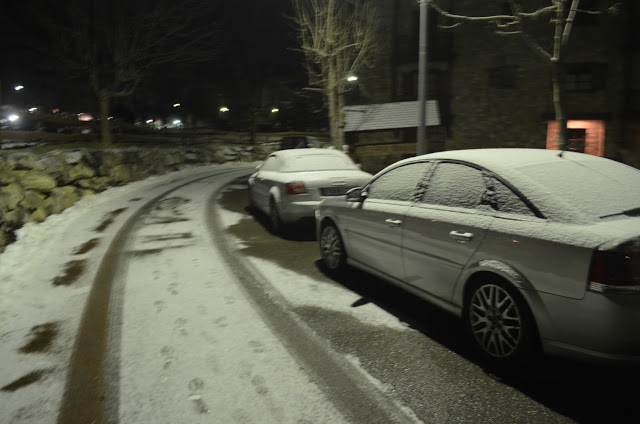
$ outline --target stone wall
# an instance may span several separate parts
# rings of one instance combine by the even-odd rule
[[[175,171],[187,165],[222,163],[232,161],[247,161],[262,160],[277,147],[277,143],[252,146],[228,145],[207,145],[203,147],[161,147],[94,150],[86,149],[52,151],[42,155],[27,151],[13,152],[0,152],[0,252],[14,240],[14,232],[26,223],[43,221],[47,216],[59,213],[72,206],[83,197],[103,191],[110,187],[122,185],[151,176]]]

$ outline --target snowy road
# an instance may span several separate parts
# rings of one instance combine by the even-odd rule
[[[249,174],[256,164],[235,165],[187,170],[114,189],[86,200],[39,225],[29,225],[19,232],[19,240],[0,255],[2,347],[0,351],[0,422],[57,423],[119,422],[124,423],[317,423],[372,422],[372,417],[388,422],[420,422],[405,408],[383,395],[376,385],[366,381],[348,361],[331,354],[321,339],[308,332],[260,286],[253,286],[250,271],[230,268],[219,248],[225,250],[220,228],[237,217],[218,213],[214,205],[217,192],[236,177]],[[326,383],[335,386],[330,397],[340,397],[338,408],[328,399]],[[310,359],[300,361],[305,352]]]

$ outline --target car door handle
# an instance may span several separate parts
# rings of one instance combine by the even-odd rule
[[[465,232],[451,231],[449,234],[452,238],[458,241],[463,242],[472,240],[473,236],[473,233]]]
[[[386,218],[385,223],[392,227],[397,227],[401,225],[403,221],[399,220],[391,219],[387,219]]]

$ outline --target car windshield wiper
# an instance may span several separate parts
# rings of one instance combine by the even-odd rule
[[[622,215],[633,216],[640,216],[640,207],[636,207],[636,208],[629,209],[624,211],[612,214],[605,215],[598,217],[601,219]]]

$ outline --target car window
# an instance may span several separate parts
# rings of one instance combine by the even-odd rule
[[[482,197],[486,189],[482,171],[478,169],[462,164],[456,163],[439,163],[436,168],[433,175],[429,181],[422,201],[426,203],[465,208],[476,208],[479,204]]]
[[[487,177],[485,180],[487,184],[487,189],[482,196],[481,203],[491,206],[494,210],[506,213],[534,216],[536,215],[523,200],[506,185],[494,177]]]
[[[307,138],[303,136],[293,136],[289,137],[286,137],[281,140],[280,149],[284,149],[306,148],[308,143],[307,142]]]
[[[262,166],[261,165],[260,171],[277,171],[278,169],[278,161],[276,157],[272,156],[269,156],[265,161]]]
[[[358,169],[351,159],[347,155],[339,154],[315,154],[311,155],[301,154],[302,155],[288,157],[282,167],[283,172],[317,171],[324,170],[335,170]]]
[[[411,200],[416,188],[428,169],[428,162],[422,162],[420,163],[415,163],[402,166],[392,169],[374,180],[367,188],[367,198],[406,201]]]

